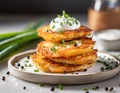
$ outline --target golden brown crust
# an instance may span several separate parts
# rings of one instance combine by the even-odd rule
[[[51,60],[56,62],[57,63],[69,64],[78,65],[88,64],[90,62],[95,62],[97,60],[97,56],[96,52],[98,51],[94,50],[92,51],[78,56],[70,57],[64,57],[52,58],[48,58]]]
[[[45,72],[58,73],[63,73],[64,71],[67,72],[81,71],[85,69],[87,69],[93,65],[94,65],[95,62],[91,62],[87,64],[79,65],[75,65],[63,64],[54,62],[45,58],[41,56],[42,57],[38,56],[40,57],[36,56],[36,54],[34,54],[33,56],[32,54],[32,59],[34,64],[40,69]]]
[[[85,37],[88,36],[92,35],[91,34],[91,29],[88,28],[84,26],[80,26],[80,28],[76,29],[73,31],[74,30],[69,30],[63,31],[63,33],[58,32],[54,32],[50,30],[50,26],[48,25],[49,26],[45,26],[41,28],[40,28],[36,31],[38,31],[38,36],[42,37],[44,40],[54,42],[60,42],[62,40],[69,41],[67,40],[72,40]]]
[[[65,44],[56,43],[45,41],[43,41],[39,43],[37,48],[37,52],[39,52],[44,56],[48,58],[61,57],[67,57],[76,56],[89,52],[93,50],[92,48],[94,47],[94,43],[96,42],[92,41],[92,39],[88,38],[82,38],[82,39],[70,41],[68,42],[63,43]],[[77,41],[78,45],[79,46],[74,46],[74,45]],[[55,48],[55,51],[52,50],[52,48]]]

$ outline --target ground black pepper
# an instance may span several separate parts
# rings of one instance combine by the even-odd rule
[[[9,71],[5,73],[8,75],[11,73]]]
[[[5,81],[5,76],[2,76],[2,80]]]
[[[26,86],[24,86],[23,88],[25,91],[26,87]]]
[[[109,91],[113,91],[113,87],[111,87]]]
[[[62,73],[66,74],[68,72],[65,71]]]
[[[30,56],[27,56],[27,59],[30,59]]]
[[[21,66],[22,71],[24,68],[24,66]]]
[[[56,89],[53,87],[52,86],[51,91],[54,91]]]
[[[87,93],[89,93],[89,91],[84,92]]]
[[[105,87],[105,91],[108,91],[108,87]]]
[[[99,86],[96,86],[96,89],[99,89]]]
[[[84,69],[84,72],[88,71],[86,70],[88,69]]]
[[[17,66],[20,67],[20,63],[18,63]]]
[[[75,48],[77,46],[79,45],[76,43],[74,43]]]

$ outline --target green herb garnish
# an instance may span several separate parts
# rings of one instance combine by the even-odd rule
[[[39,72],[39,70],[37,69],[35,69],[34,72]]]
[[[63,40],[62,39],[61,44],[65,44],[65,41]]]
[[[57,84],[57,88],[60,90],[63,90],[63,86],[64,85],[60,84],[58,86]]]
[[[83,88],[82,90],[87,91],[88,89],[87,88]]]
[[[53,30],[55,27],[55,25],[53,25],[52,28]]]
[[[60,25],[63,26],[63,23],[61,21]]]
[[[31,63],[30,65],[29,63],[29,67],[32,67]]]
[[[62,16],[58,14],[57,17],[59,18],[63,17]]]
[[[100,69],[101,71],[105,71],[103,70],[106,68],[102,67]]]
[[[25,64],[25,67],[27,67],[27,64]]]
[[[92,90],[97,90],[97,88],[95,87],[93,87]]]
[[[54,46],[53,48],[52,46],[51,51],[56,52],[56,48]]]
[[[29,62],[27,59],[25,62]]]
[[[62,29],[61,31],[59,31],[60,34],[64,34],[63,33]]]
[[[55,19],[52,19],[53,23],[55,23]]]
[[[39,86],[42,87],[45,85],[42,83],[40,83]]]

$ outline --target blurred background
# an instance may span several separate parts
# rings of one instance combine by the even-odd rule
[[[64,0],[0,0],[0,13],[25,13],[34,14],[49,13],[60,13],[63,9],[70,13],[87,13],[88,8],[91,2],[91,0],[66,0],[68,1]]]

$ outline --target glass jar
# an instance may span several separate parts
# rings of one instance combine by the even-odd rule
[[[99,31],[107,29],[120,29],[120,11],[119,0],[92,0],[92,1],[91,5],[88,11],[88,23],[89,27],[95,31]]]

